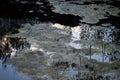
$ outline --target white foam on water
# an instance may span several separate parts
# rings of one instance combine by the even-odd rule
[[[109,62],[110,61],[108,57],[102,55],[104,54],[100,53],[98,53],[100,54],[96,53],[92,55],[91,54],[91,59],[93,59],[99,62],[103,62],[104,59],[104,62]],[[87,57],[89,60],[90,58],[90,56],[84,56]]]
[[[81,30],[80,26],[77,26],[72,28],[71,27],[72,33],[71,39],[74,41],[77,40],[80,40],[80,35],[82,30]]]
[[[68,45],[72,47],[77,49],[81,49],[82,47],[82,45],[77,43],[72,42],[71,41]]]
[[[58,23],[54,23],[56,24],[52,24],[52,28],[53,27],[60,29],[65,29],[66,26],[62,25]]]

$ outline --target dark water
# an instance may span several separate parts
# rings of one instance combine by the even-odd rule
[[[53,7],[47,0],[42,1],[40,0],[29,0],[31,1],[27,0],[13,1],[9,1],[5,0],[5,1],[0,2],[0,8],[1,12],[0,17],[5,18],[23,19],[40,20],[38,21],[44,22],[48,22],[59,23],[65,25],[71,26],[75,26],[79,25],[80,21],[81,19],[82,21],[82,17],[77,16],[69,14],[62,14],[56,13],[52,11]],[[120,22],[120,18],[115,16],[112,16],[108,14],[107,19],[105,19],[99,20],[101,21],[96,24],[106,23],[110,23],[117,27],[118,29],[120,25],[119,20]],[[87,5],[95,3],[93,4],[102,4],[102,0],[101,2],[98,1],[94,2],[96,1],[92,2],[94,3],[88,2],[90,4],[85,3],[80,5],[88,4]],[[119,4],[119,2],[117,3],[118,2],[114,2],[115,5],[115,3]],[[103,3],[105,3],[104,1]]]
[[[38,20],[43,22],[47,22],[60,23],[65,25],[74,26],[75,26],[79,24],[79,19],[81,19],[81,17],[72,15],[70,14],[61,14],[52,12],[52,10],[53,6],[51,5],[50,4],[47,0],[29,0],[31,1],[27,0],[21,0],[17,2],[13,1],[13,2],[10,1],[6,1],[0,2],[0,8],[1,12],[0,17],[7,18],[21,19],[25,19],[29,18],[27,19]]]

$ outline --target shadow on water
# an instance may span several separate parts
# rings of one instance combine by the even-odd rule
[[[20,32],[17,30],[22,27],[21,26],[18,22],[17,20],[13,20],[6,18],[8,19],[4,19],[0,18],[0,39],[3,35],[12,33],[12,34]]]
[[[120,25],[119,20],[120,22],[120,17],[109,15],[107,19],[102,19],[96,24],[98,25],[106,23],[110,23],[115,26],[119,29],[120,29]]]
[[[49,22],[58,23],[69,26],[78,26],[80,22],[81,19],[82,21],[82,17],[73,15],[71,14],[62,14],[56,13],[52,11],[53,7],[49,2],[48,0],[29,0],[31,1],[27,0],[19,0],[13,1],[15,0],[9,1],[10,0],[5,0],[1,2],[0,3],[0,8],[1,12],[0,17],[5,18],[20,19],[25,19],[38,20],[42,22]],[[102,19],[95,25],[98,25],[102,23],[110,23],[117,27],[118,29],[120,25],[119,20],[120,22],[120,18],[115,16],[112,16],[108,14],[108,18],[104,19]],[[86,5],[93,4],[98,4],[107,3],[103,1],[95,1],[93,2],[87,2],[83,3]],[[118,2],[111,2],[113,3],[109,3],[112,5],[116,4]],[[82,5],[81,3],[80,5]],[[117,7],[119,7],[118,5]]]
[[[3,61],[3,63],[7,61],[8,58],[12,57],[17,56],[20,52],[21,51],[24,49],[30,48],[30,43],[25,39],[27,38],[11,38],[7,36],[9,35],[4,35],[6,36],[3,36],[1,40],[0,41],[1,41],[0,44],[0,57]]]
[[[74,26],[78,25],[79,23],[79,19],[81,19],[81,17],[72,15],[70,14],[64,14],[54,13],[52,10],[53,7],[50,4],[47,0],[42,1],[40,0],[41,1],[29,0],[31,1],[27,0],[22,0],[15,2],[17,1],[12,1],[14,2],[6,0],[1,2],[0,3],[0,7],[1,13],[0,17],[5,18],[23,19],[29,19],[38,20],[42,22],[47,22],[60,23],[65,25]]]
[[[6,61],[14,57],[19,55],[22,50],[25,49],[30,48],[30,45],[28,41],[24,38],[11,38],[6,35],[4,36],[0,39],[0,79],[3,80],[32,80],[30,78],[19,73],[17,71],[14,66],[16,64],[6,64]]]

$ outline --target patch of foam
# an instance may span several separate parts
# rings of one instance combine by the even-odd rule
[[[15,56],[17,52],[17,50],[16,49],[12,49],[11,57]]]
[[[28,3],[28,1],[20,1],[20,3],[24,4]]]
[[[39,50],[37,47],[33,46],[32,47],[31,45],[30,50],[34,51]]]
[[[43,3],[40,2],[36,2],[37,5],[41,5]]]
[[[30,50],[33,51],[39,51],[41,49],[37,48],[40,46],[36,43],[34,42],[31,42],[31,45]]]
[[[30,49],[32,51],[40,51],[44,52],[45,51],[41,48],[39,48],[35,46],[31,46]]]
[[[46,80],[52,80],[52,78],[47,74],[43,75],[41,78],[44,80],[48,79]]]
[[[71,28],[72,36],[71,37],[73,41],[78,40],[80,40],[80,35],[82,31],[81,27],[80,26],[76,26]],[[69,29],[70,25],[69,27],[64,25],[58,24],[60,23],[56,23],[51,25],[53,26],[51,27],[54,27],[58,29],[67,29],[65,30],[70,29],[70,27]]]
[[[71,28],[72,32],[72,39],[73,41],[78,40],[80,40],[80,35],[82,30],[81,30],[80,26],[76,26],[76,27]]]
[[[53,57],[56,52],[45,52],[45,54],[49,57],[47,63],[48,66],[52,66],[50,65],[52,64],[54,60],[53,61]]]
[[[99,54],[95,54],[91,55],[91,59],[93,59],[99,62],[103,62],[104,59],[104,62],[109,62],[110,61],[108,57],[102,55],[104,54],[101,53]],[[87,57],[89,60],[90,58],[90,56],[84,56]]]
[[[51,59],[53,55],[53,53],[56,53],[54,52],[45,51],[44,49],[38,47],[40,46],[35,43],[31,45],[30,50],[33,51],[41,51],[45,53],[45,55],[50,57]]]
[[[49,55],[49,57],[51,60],[55,52],[47,52],[45,53],[48,57]]]
[[[76,43],[72,41],[73,42],[68,43],[68,45],[76,49],[80,49],[89,48],[89,45],[84,45],[80,43]]]
[[[56,23],[51,25],[53,26],[51,27],[54,27],[60,29],[65,29],[66,26]]]
[[[68,45],[72,47],[77,49],[81,49],[83,47],[81,46],[83,45],[72,42],[70,42]]]

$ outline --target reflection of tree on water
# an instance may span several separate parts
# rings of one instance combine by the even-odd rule
[[[88,25],[89,24],[82,24],[80,28],[81,29],[80,32],[81,30],[80,34],[79,34],[81,39],[88,40],[94,40],[92,41],[96,40],[100,40],[98,39],[102,40],[101,39],[105,42],[111,43],[109,42],[114,42],[118,44],[119,44],[119,39],[120,41],[119,36],[120,30],[116,28],[116,27],[109,24],[105,24],[100,26],[94,26],[96,25],[92,26]]]
[[[19,52],[20,51],[23,49],[28,48],[30,48],[30,45],[28,41],[24,38],[11,38],[7,35],[6,35],[1,38],[0,49],[0,57],[3,62],[3,63],[7,61],[7,59],[12,58],[10,57],[16,56]]]

